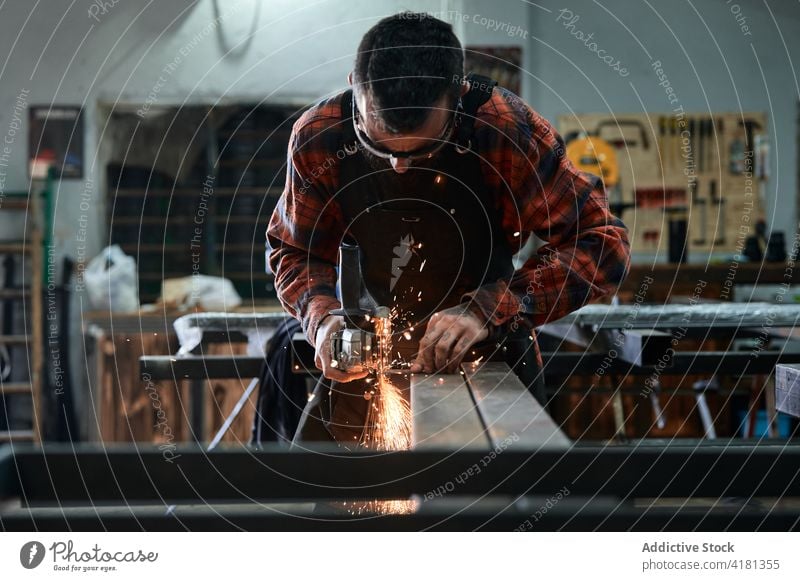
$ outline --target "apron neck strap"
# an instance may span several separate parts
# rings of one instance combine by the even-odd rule
[[[497,82],[488,77],[471,73],[465,78],[469,83],[469,90],[461,97],[462,110],[459,114],[458,126],[455,139],[457,148],[461,153],[471,148],[471,140],[474,128],[475,121],[478,109],[490,99],[494,88],[497,84]]]

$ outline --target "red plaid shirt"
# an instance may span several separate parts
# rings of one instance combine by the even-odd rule
[[[609,212],[603,187],[598,177],[579,171],[566,157],[563,141],[550,124],[513,93],[498,87],[490,100],[479,109],[473,136],[473,148],[482,158],[483,177],[500,211],[502,226],[513,253],[521,248],[532,233],[547,243],[507,280],[492,281],[464,297],[480,310],[490,324],[502,329],[523,325],[536,326],[558,318],[614,290],[628,273],[629,245],[626,226]],[[330,310],[340,305],[335,295],[337,254],[345,229],[342,213],[333,196],[340,186],[338,162],[343,155],[341,93],[312,107],[295,123],[289,144],[286,186],[268,226],[269,265],[274,273],[278,297],[287,311],[301,320],[306,335],[313,345],[318,325]]]

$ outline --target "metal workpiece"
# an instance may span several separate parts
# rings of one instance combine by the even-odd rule
[[[800,305],[792,304],[750,303],[698,303],[692,304],[641,305],[587,305],[558,320],[557,324],[592,328],[596,330],[603,329],[667,329],[690,328],[723,328],[734,329],[766,326],[770,328],[793,327],[800,322]]]
[[[250,377],[258,376],[264,361],[263,356],[237,356],[189,355],[179,357],[169,355],[165,356],[140,356],[140,373],[154,379],[212,379]],[[800,353],[771,350],[757,352],[749,351],[719,351],[675,352],[668,360],[670,365],[664,368],[672,374],[711,374],[723,371],[730,375],[769,374],[777,364],[800,363]],[[561,378],[588,369],[593,371],[605,365],[608,373],[623,376],[638,376],[651,375],[656,365],[633,364],[620,358],[609,359],[608,354],[597,352],[543,352],[543,370],[547,377]],[[315,375],[320,373],[313,361],[314,351],[302,335],[292,342],[293,372]]]
[[[492,446],[498,448],[504,445],[537,449],[546,447],[564,449],[570,446],[571,442],[545,409],[532,396],[528,389],[506,363],[494,362],[487,362],[482,364],[467,363],[462,365],[463,374],[469,385],[476,409],[484,425]]]
[[[247,378],[258,377],[264,364],[264,357],[215,355],[195,356],[143,356],[139,358],[139,368],[142,379],[161,380]]]
[[[775,369],[775,402],[777,411],[788,414],[796,418],[800,418],[800,364],[778,364]]]
[[[465,378],[459,374],[436,375],[414,374],[410,376],[411,388],[411,408],[413,420],[412,437],[413,449],[440,448],[489,450],[491,443],[477,410]]]
[[[414,449],[449,448],[457,450],[482,449],[495,454],[511,447],[532,450],[548,447],[564,449],[570,445],[569,439],[506,363],[489,361],[462,364],[460,374],[410,374],[411,408],[413,422],[412,437]]]
[[[275,327],[291,316],[284,312],[264,312],[242,313],[216,312],[203,312],[188,314],[180,317],[186,327],[191,328],[196,327],[202,330],[223,332],[232,331],[243,331],[268,327]]]
[[[274,331],[289,315],[283,312],[255,313],[240,313],[208,312],[206,313],[194,313],[182,316],[174,321],[173,326],[180,344],[179,356],[185,355],[191,352],[203,342],[205,333],[239,333],[247,339],[250,354],[255,355],[263,351],[266,341],[270,338]]]

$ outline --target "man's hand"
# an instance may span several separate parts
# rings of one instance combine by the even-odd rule
[[[474,312],[464,305],[459,305],[434,314],[429,321],[424,337],[420,340],[420,348],[416,359],[410,367],[410,372],[415,373],[419,372],[432,373],[436,371],[456,372],[464,356],[473,345],[488,338],[489,332],[484,321]]]
[[[367,377],[370,373],[366,371],[355,373],[347,373],[339,370],[332,366],[330,341],[332,333],[345,327],[344,317],[337,315],[328,315],[318,327],[315,339],[315,366],[322,371],[324,377],[342,383],[349,382]]]

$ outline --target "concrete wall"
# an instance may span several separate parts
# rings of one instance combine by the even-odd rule
[[[529,14],[531,65],[527,92],[532,105],[550,120],[563,113],[670,111],[677,105],[672,106],[651,65],[659,60],[685,112],[761,111],[769,113],[769,132],[772,139],[770,180],[766,194],[768,222],[777,230],[785,230],[790,242],[797,229],[797,129],[798,95],[797,66],[800,61],[800,7],[793,3],[765,3],[748,0],[706,0],[702,2],[663,2],[620,0],[566,0],[562,2],[548,0],[532,5]],[[629,73],[621,77],[571,33],[577,30],[593,35],[592,41],[622,63]],[[565,8],[579,18],[569,30],[565,26]]]

